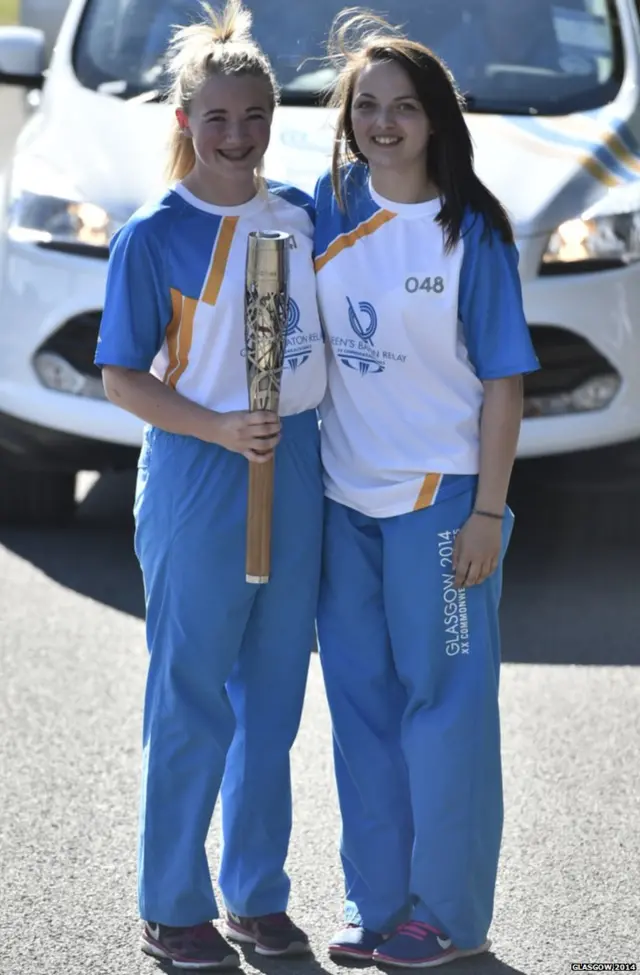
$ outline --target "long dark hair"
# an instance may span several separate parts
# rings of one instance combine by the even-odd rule
[[[373,62],[392,62],[400,66],[409,77],[433,129],[427,155],[427,175],[439,191],[443,203],[437,220],[442,227],[447,251],[452,250],[460,240],[465,210],[469,208],[484,217],[487,232],[497,231],[506,243],[513,243],[513,231],[505,209],[475,173],[473,144],[463,113],[464,101],[449,70],[430,48],[407,38],[377,15],[355,8],[341,12],[334,22],[329,43],[329,57],[341,65],[328,103],[337,110],[337,123],[332,162],[332,183],[338,202],[344,207],[343,179],[345,168],[356,160],[367,163],[355,140],[351,115],[356,80],[362,68]]]

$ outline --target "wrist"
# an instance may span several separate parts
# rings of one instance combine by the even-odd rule
[[[485,508],[475,505],[472,511],[472,515],[485,518],[489,520],[498,521],[504,521],[504,509],[502,512],[498,512],[495,508]]]
[[[491,512],[503,516],[506,508],[507,500],[507,491],[498,490],[490,491],[483,491],[481,485],[479,485],[475,495],[474,508],[480,511]]]
[[[214,443],[219,443],[221,414],[207,409],[198,405],[194,404],[193,412],[190,419],[188,435],[207,442]]]

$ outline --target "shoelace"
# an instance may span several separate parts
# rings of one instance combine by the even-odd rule
[[[442,937],[442,932],[426,923],[421,921],[411,920],[401,925],[397,928],[395,933],[405,935],[413,938],[417,940],[425,940],[431,933]]]

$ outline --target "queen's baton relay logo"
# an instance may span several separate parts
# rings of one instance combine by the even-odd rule
[[[379,349],[373,341],[378,328],[378,315],[376,309],[370,302],[362,301],[355,305],[351,298],[346,296],[349,323],[352,331],[356,335],[356,339],[334,336],[332,342],[337,358],[344,366],[359,373],[363,376],[384,373],[388,359],[405,363],[406,356]]]
[[[357,310],[349,297],[347,297],[349,324],[359,340],[353,349],[344,349],[339,352],[339,358],[342,363],[349,368],[359,371],[362,376],[372,373],[380,373],[384,371],[385,365],[379,357],[379,353],[374,344],[373,339],[378,327],[378,319],[376,311],[372,304],[365,301],[359,302]]]

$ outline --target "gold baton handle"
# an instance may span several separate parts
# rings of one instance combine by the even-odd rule
[[[281,380],[284,363],[289,302],[288,288],[290,235],[282,232],[265,233],[255,232],[249,234],[247,248],[245,300],[245,343],[249,400],[249,409],[253,411],[267,410],[278,414]],[[274,458],[263,464],[250,462],[247,519],[246,578],[247,583],[264,584],[270,580],[271,533],[274,484]]]

